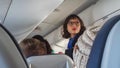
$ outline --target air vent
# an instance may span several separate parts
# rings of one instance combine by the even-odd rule
[[[54,12],[59,12],[60,10],[59,9],[55,9]]]

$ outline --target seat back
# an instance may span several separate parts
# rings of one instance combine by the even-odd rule
[[[101,68],[120,68],[120,53],[119,55],[120,49],[120,19],[119,22],[117,22],[110,32],[107,39],[105,47],[103,56],[101,66]]]
[[[0,24],[0,68],[28,68],[28,66],[22,54],[16,41],[10,33]]]
[[[73,68],[73,62],[71,58],[65,55],[45,55],[41,56],[34,56],[27,59],[29,64],[31,65],[31,68]]]
[[[113,26],[120,20],[120,15],[118,15],[108,20],[103,26],[97,34],[93,44],[93,46],[91,50],[91,52],[89,56],[88,63],[87,61],[87,66],[85,67],[90,68],[100,68],[101,66],[101,62],[104,50],[104,49],[108,35]]]

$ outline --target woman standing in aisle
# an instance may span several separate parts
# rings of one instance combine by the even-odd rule
[[[68,43],[66,51],[65,49],[65,54],[72,58],[73,60],[73,51],[74,47],[77,48],[75,45],[75,44],[77,41],[78,38],[80,38],[78,37],[82,35],[86,28],[85,27],[82,20],[81,19],[81,18],[74,14],[72,14],[68,16],[65,21],[63,27],[63,35],[62,36],[67,39],[69,38],[69,42]]]

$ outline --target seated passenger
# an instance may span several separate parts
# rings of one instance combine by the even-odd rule
[[[26,58],[33,56],[43,55],[47,54],[47,49],[45,43],[40,41],[36,39],[30,38],[32,39],[24,39],[20,44],[22,50]]]
[[[34,35],[36,36],[31,37],[37,39],[45,43],[46,45],[47,50],[47,54],[51,54],[53,51],[48,41],[43,38],[43,37],[39,35]]]

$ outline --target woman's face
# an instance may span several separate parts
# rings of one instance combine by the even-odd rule
[[[81,28],[80,22],[79,19],[75,18],[74,19],[70,19],[67,25],[67,29],[68,31],[71,35],[71,37],[76,35],[78,32],[79,34],[79,32]]]

